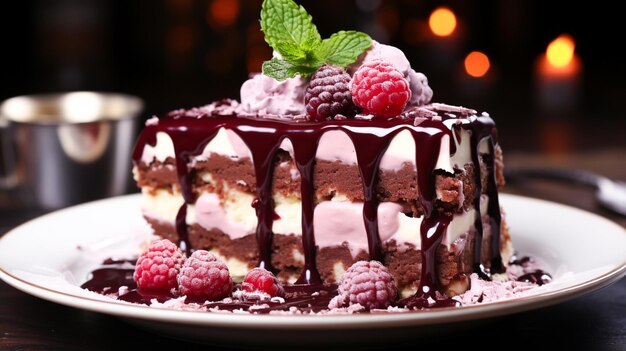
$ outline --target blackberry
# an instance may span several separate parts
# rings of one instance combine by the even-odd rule
[[[306,90],[304,100],[309,121],[322,121],[333,118],[337,115],[342,115],[346,117],[353,117],[356,112],[355,104],[353,104],[349,86],[351,77],[343,68],[330,65],[324,65],[314,73]]]

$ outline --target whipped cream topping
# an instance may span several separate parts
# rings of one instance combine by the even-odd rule
[[[304,95],[308,81],[298,76],[281,81],[278,81],[262,74],[257,74],[243,83],[240,92],[241,103],[239,109],[244,112],[251,113],[279,115],[304,115],[306,112],[304,102]]]
[[[242,84],[240,92],[241,103],[238,107],[239,112],[254,114],[269,114],[283,117],[294,116],[302,116],[306,114],[304,99],[304,95],[309,81],[299,76],[280,81],[262,74],[257,74]],[[372,47],[363,53],[356,62],[346,68],[351,76],[362,65],[369,62],[380,60],[389,62],[401,72],[409,83],[412,95],[407,107],[426,105],[432,98],[433,92],[425,75],[412,69],[410,63],[402,51],[398,48],[373,41]],[[274,57],[279,57],[278,53],[274,53]]]

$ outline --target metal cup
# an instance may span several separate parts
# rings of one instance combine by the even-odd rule
[[[143,109],[143,102],[139,98],[122,94],[87,92],[73,92],[69,93],[21,96],[8,99],[0,105],[0,189],[13,194],[24,206],[53,209],[96,199],[124,194],[128,189],[131,170],[131,151],[136,134],[137,120]]]

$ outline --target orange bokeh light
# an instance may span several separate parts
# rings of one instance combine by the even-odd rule
[[[207,18],[208,23],[213,27],[226,27],[231,25],[235,23],[239,14],[240,8],[240,4],[238,0],[213,0],[210,5],[208,9]]]
[[[456,16],[449,8],[443,7],[439,7],[432,12],[429,18],[429,26],[431,30],[435,35],[443,37],[451,35],[454,31],[457,25],[457,21]]]
[[[574,57],[575,43],[573,39],[570,35],[563,34],[551,42],[548,46],[546,52],[546,57],[549,64],[556,68],[563,68],[570,64]]]
[[[490,62],[488,57],[483,53],[478,51],[474,51],[467,55],[464,61],[465,71],[466,69],[467,74],[473,77],[478,78],[482,77],[486,75],[490,68]]]

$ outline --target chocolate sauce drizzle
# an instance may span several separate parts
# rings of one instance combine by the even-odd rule
[[[488,214],[490,222],[491,243],[490,270],[491,273],[504,273],[506,270],[502,260],[500,244],[501,226],[501,214],[499,201],[499,197],[497,189],[496,160],[496,154],[494,137],[493,136],[489,138],[489,153],[486,157],[489,161],[488,170],[490,173],[488,176],[487,191],[489,199],[488,206]]]
[[[258,266],[267,269],[271,271],[276,272],[271,263],[271,257],[273,237],[272,228],[275,216],[274,209],[274,203],[272,193],[272,182],[274,159],[281,143],[285,136],[277,133],[272,133],[271,128],[267,129],[259,128],[249,128],[243,125],[235,126],[238,134],[246,144],[251,152],[253,162],[255,171],[257,196],[255,200],[255,206],[257,218],[258,219],[256,233],[259,256],[259,262]],[[259,138],[265,142],[258,142]]]
[[[525,274],[524,274],[516,278],[517,281],[534,283],[540,286],[548,283],[552,281],[552,276],[548,273],[540,269],[536,269],[535,263],[533,259],[529,256],[525,256],[519,259],[514,255],[509,262],[509,265],[516,265],[524,268]]]
[[[482,279],[489,280],[492,273],[503,273],[505,268],[502,262],[500,250],[501,216],[499,202],[496,175],[496,164],[495,146],[497,143],[497,133],[494,122],[491,118],[484,116],[479,117],[475,117],[475,122],[461,125],[463,129],[468,130],[471,134],[471,155],[474,168],[474,172],[476,187],[473,199],[473,204],[475,211],[475,219],[474,224],[476,232],[476,237],[474,241],[473,264],[474,272],[478,274]],[[484,192],[489,198],[487,212],[490,222],[491,244],[491,249],[489,261],[490,265],[489,269],[485,268],[482,262],[482,248],[484,232],[481,208],[481,198],[483,193],[482,184],[482,176],[481,159],[485,162],[486,170],[491,173],[487,176],[487,185]],[[481,143],[487,142],[488,146],[489,154],[485,155],[480,154]]]
[[[285,302],[253,299],[245,299],[228,302],[214,302],[206,303],[205,299],[197,300],[186,298],[185,303],[197,303],[209,309],[214,308],[225,311],[241,310],[259,314],[266,314],[272,311],[288,311],[292,307],[296,307],[302,313],[317,312],[327,309],[330,300],[337,295],[337,285],[304,285],[297,285],[285,286]],[[167,290],[139,289],[133,278],[135,260],[114,260],[108,259],[103,262],[102,267],[94,270],[88,280],[80,287],[102,294],[115,296],[118,300],[133,303],[149,305],[155,300],[161,303],[177,298]],[[126,291],[119,292],[123,286]],[[235,290],[240,289],[236,285]]]
[[[363,216],[368,242],[368,247],[370,259],[383,262],[382,246],[378,231],[378,200],[376,194],[376,186],[378,178],[379,168],[380,162],[392,139],[402,128],[392,128],[388,129],[381,129],[375,138],[366,128],[365,130],[353,129],[349,136],[354,144],[357,158],[357,163],[363,186],[364,199],[363,208]]]
[[[316,148],[306,147],[306,145],[317,145],[321,136],[319,133],[306,133],[301,135],[295,143],[291,141],[294,146],[294,153],[295,163],[301,175],[302,236],[302,242],[305,261],[303,271],[300,278],[298,279],[297,284],[301,284],[318,285],[323,283],[316,266],[316,252],[314,229],[314,206],[315,206],[313,177],[315,154]]]
[[[488,279],[489,272],[481,264],[481,248],[483,229],[480,207],[481,187],[481,175],[479,145],[482,140],[488,139],[491,157],[485,158],[488,170],[494,174],[488,178],[486,193],[489,197],[488,213],[491,219],[492,238],[491,271],[501,271],[503,267],[499,251],[500,215],[495,174],[495,148],[497,137],[493,120],[486,116],[455,120],[450,129],[443,122],[458,117],[451,113],[443,113],[441,118],[424,119],[414,124],[413,119],[399,118],[383,120],[346,119],[317,123],[300,120],[252,118],[219,113],[219,105],[209,113],[198,109],[191,116],[189,111],[176,111],[145,128],[138,139],[133,155],[135,163],[140,162],[145,144],[155,146],[157,132],[167,133],[174,143],[178,177],[185,202],[180,208],[177,218],[178,244],[189,253],[192,246],[189,242],[185,220],[187,204],[195,203],[189,164],[193,156],[201,154],[204,148],[214,137],[220,128],[226,128],[237,134],[250,149],[255,169],[257,194],[254,206],[258,220],[256,234],[260,266],[272,270],[272,226],[275,219],[272,191],[273,166],[276,153],[284,139],[288,139],[293,145],[295,163],[300,173],[302,208],[302,243],[305,260],[304,269],[297,283],[319,285],[322,281],[317,270],[315,238],[313,223],[315,202],[313,172],[318,144],[322,134],[336,129],[347,134],[354,144],[364,191],[363,218],[367,234],[369,254],[372,259],[383,261],[382,245],[378,231],[378,202],[376,191],[380,161],[394,136],[404,130],[410,131],[415,143],[419,200],[425,214],[420,228],[421,241],[422,273],[417,295],[405,305],[420,307],[452,306],[457,304],[443,299],[434,305],[427,302],[439,289],[439,282],[434,256],[452,218],[441,213],[435,208],[435,169],[443,136],[449,136],[451,154],[457,150],[452,137],[455,128],[462,128],[471,132],[472,158],[475,168],[477,189],[472,202],[476,211],[476,235],[474,257],[474,269]]]

